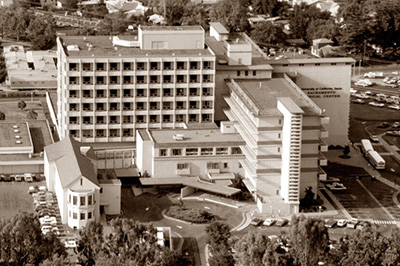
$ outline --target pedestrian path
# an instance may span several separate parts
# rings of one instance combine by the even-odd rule
[[[371,221],[375,224],[386,225],[396,225],[396,221],[392,220],[373,220]]]

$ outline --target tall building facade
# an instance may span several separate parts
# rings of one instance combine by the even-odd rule
[[[204,30],[200,27],[140,27],[138,37],[126,38],[98,36],[76,37],[63,37],[57,39],[58,53],[58,131],[61,138],[70,135],[83,143],[135,141],[135,130],[154,128],[182,128],[185,124],[209,122],[214,121],[215,65],[215,57],[209,50],[204,48]]]

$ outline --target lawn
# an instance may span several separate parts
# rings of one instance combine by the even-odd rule
[[[19,182],[0,182],[0,208],[1,218],[10,218],[14,216],[19,212],[23,212],[24,211],[29,212],[33,212],[33,201],[32,197],[28,193],[28,187],[32,185],[45,185],[45,180],[40,182],[28,183],[23,182],[17,183]]]

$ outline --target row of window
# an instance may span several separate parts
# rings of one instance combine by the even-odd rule
[[[222,165],[223,170],[229,168],[229,166],[228,162],[221,163],[219,162],[207,162],[207,169],[220,169]],[[186,162],[184,163],[177,163],[177,170],[186,170],[190,169],[190,163]],[[238,164],[238,168],[242,168],[242,166],[239,162]]]
[[[198,114],[187,114],[189,115],[181,114],[176,114],[175,116],[170,114],[165,114],[161,115],[136,115],[134,121],[132,116],[123,116],[122,124],[139,123],[156,123],[165,122],[163,123],[172,122],[200,122],[200,117],[203,122],[212,122],[212,114],[201,114],[201,116]],[[83,116],[81,122],[79,117],[69,117],[69,124],[82,124],[87,125],[100,124],[107,124],[106,117],[104,116],[95,116],[96,120],[90,116]],[[110,124],[121,124],[121,121],[118,116],[110,116],[108,122]]]
[[[131,102],[122,102],[122,111],[143,110],[175,110],[198,109],[212,109],[213,105],[213,101],[177,101],[175,102],[136,102],[135,104]],[[82,111],[107,111],[107,105],[109,111],[120,111],[121,107],[121,103],[95,103],[97,104],[89,103],[84,103],[80,104],[76,103],[69,103],[69,111],[80,111],[80,106]]]
[[[197,156],[202,155],[200,156],[207,155],[238,155],[242,154],[241,148],[239,147],[212,147],[210,148],[186,148],[160,149],[159,152],[159,156],[161,157],[172,156]]]
[[[82,220],[80,221],[88,220],[92,219],[93,215],[92,216],[92,212],[84,213],[86,212],[79,212],[81,213],[73,212],[69,211],[69,217],[75,220]]]
[[[154,84],[165,83],[163,84],[174,83],[197,83],[201,82],[205,83],[209,82],[213,82],[213,75],[209,74],[205,74],[201,75],[189,74],[191,75],[163,75],[161,80],[161,76],[157,75],[153,75],[147,76],[148,75],[126,76],[122,76],[122,78],[119,76],[98,76],[94,77],[90,76],[84,76],[81,78],[78,76],[69,76],[68,84],[77,85],[83,84],[84,85],[89,85],[122,84],[132,84],[136,83],[141,84],[148,84],[146,83]]]
[[[126,71],[139,70],[139,71],[144,70],[173,70],[175,69],[180,70],[184,70],[191,69],[189,70],[209,69],[213,69],[214,65],[213,61],[202,61],[204,62],[197,61],[193,61],[187,62],[183,61],[171,62],[172,61],[166,62],[128,62],[118,63],[120,62],[113,62],[107,63],[103,62],[89,63],[81,63],[83,64],[69,62],[68,71],[80,71],[81,68],[83,72],[84,71],[94,71],[92,70],[101,71],[118,71],[122,70]]]
[[[249,72],[250,71],[246,70],[244,71],[242,72],[244,72],[244,76],[249,76]],[[238,70],[237,73],[238,78],[240,75],[241,77],[242,71]],[[255,76],[257,75],[255,74],[257,74],[255,70],[253,72],[252,70],[252,75]]]
[[[68,196],[68,203],[72,204],[74,206],[90,206],[95,204],[94,200],[94,196],[93,195],[83,196],[78,196],[69,194]]]
[[[70,136],[77,138],[83,137],[84,138],[93,138],[94,136],[99,137],[121,137],[121,130],[119,129],[95,129],[97,130],[89,129],[85,129],[83,130],[82,131],[82,136],[80,136],[80,130],[70,130]],[[122,129],[122,137],[133,137],[134,133],[133,129]],[[107,134],[108,131],[108,136]]]
[[[168,88],[160,89],[156,88],[142,89],[136,89],[136,94],[134,93],[135,89],[112,89],[106,90],[106,89],[86,90],[69,90],[69,98],[77,98],[81,97],[86,98],[93,98],[94,96],[97,98],[120,98],[121,96],[126,97],[134,97],[132,96],[141,97],[158,97],[162,96],[166,97],[175,96],[212,96],[213,94],[213,88],[205,87],[200,90],[200,88],[175,88],[177,89]]]

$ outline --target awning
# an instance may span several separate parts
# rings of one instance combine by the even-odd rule
[[[249,179],[244,179],[242,180],[246,187],[250,192],[256,192],[257,190],[254,185],[253,185]]]

